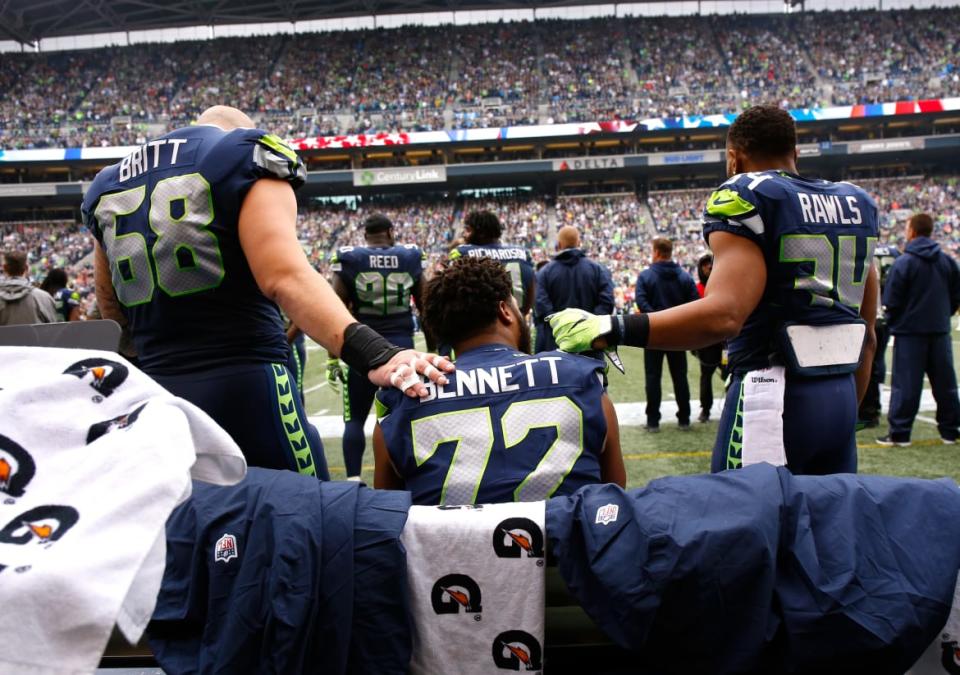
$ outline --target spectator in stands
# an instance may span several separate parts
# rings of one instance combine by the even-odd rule
[[[639,274],[637,281],[634,301],[641,313],[649,313],[663,310],[697,300],[699,296],[696,285],[691,276],[672,260],[673,243],[669,239],[658,237],[652,241],[652,265]],[[684,351],[665,351],[646,348],[644,352],[645,382],[647,402],[646,409],[647,422],[644,429],[654,433],[659,431],[662,371],[664,357],[667,360],[678,408],[677,416],[680,430],[690,430],[690,395],[687,377],[687,357]]]
[[[953,361],[950,318],[960,307],[960,271],[955,260],[946,255],[932,239],[933,219],[927,213],[919,213],[909,219],[906,229],[907,244],[903,254],[893,263],[882,296],[891,335],[895,336],[891,401],[888,415],[889,433],[877,441],[882,445],[909,446],[913,422],[918,411],[924,374],[929,378],[937,408],[936,419],[943,443],[955,444],[960,433],[960,403]]]
[[[543,351],[555,350],[556,346],[548,325],[543,319],[554,312],[571,307],[579,308],[597,314],[608,314],[614,312],[613,287],[610,272],[601,265],[587,257],[581,246],[579,230],[567,224],[558,231],[558,254],[537,274],[536,289],[535,317],[542,321],[544,334]],[[602,353],[587,353],[603,359]]]
[[[376,488],[410,490],[415,504],[467,504],[541,500],[554,495],[571,494],[584,485],[607,482],[623,486],[626,481],[615,409],[595,374],[604,367],[598,361],[575,355],[553,353],[542,358],[530,357],[530,334],[513,292],[513,280],[507,269],[490,258],[465,256],[451,262],[426,282],[423,319],[427,329],[440,343],[451,344],[457,356],[457,370],[443,388],[430,386],[431,395],[414,403],[381,388],[377,395],[379,423],[374,432]],[[557,435],[536,433],[537,427],[556,426]],[[562,462],[553,450],[555,444],[560,452],[575,452]]]
[[[718,343],[692,352],[700,361],[700,379],[699,384],[701,411],[698,418],[698,422],[705,423],[709,421],[713,402],[713,375],[719,369],[722,378],[724,375],[722,365],[723,343]],[[707,253],[699,259],[697,267],[698,278],[697,291],[700,298],[704,297],[708,280],[713,266],[713,254]]]
[[[0,278],[0,325],[32,324],[57,322],[58,320],[53,298],[46,292],[33,286],[27,277],[28,271],[27,256],[20,252],[6,252],[3,267],[4,276]]]

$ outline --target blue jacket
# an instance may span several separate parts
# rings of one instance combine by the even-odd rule
[[[576,248],[564,249],[537,273],[535,313],[538,323],[537,351],[547,351],[556,349],[556,345],[544,318],[550,314],[568,308],[578,308],[596,314],[611,314],[614,310],[613,287],[610,272],[603,266],[587,257],[583,250]]]
[[[940,250],[939,245],[927,237],[917,237],[907,244],[903,255],[896,259],[886,279],[882,300],[892,334],[941,334],[950,332],[950,318],[960,306],[960,270],[952,258]]]
[[[338,674],[349,673],[406,674],[412,647],[407,599],[405,554],[399,540],[410,505],[410,493],[367,489],[357,483],[320,481],[294,472],[250,468],[244,481],[227,488],[194,481],[192,498],[174,510],[167,522],[167,565],[149,632],[151,648],[166,673],[226,673],[258,675],[262,673]]]
[[[551,553],[568,588],[594,622],[618,645],[633,650],[643,672],[665,675],[694,673],[897,674],[905,672],[938,635],[950,612],[960,556],[960,493],[953,480],[923,480],[861,475],[793,476],[784,468],[761,464],[713,475],[667,477],[650,482],[645,488],[626,492],[614,485],[589,485],[571,496],[551,498],[546,505],[546,532]]]
[[[674,261],[661,261],[653,264],[639,274],[635,291],[635,302],[638,308],[644,313],[658,311],[676,306],[699,299],[699,295],[693,278]]]

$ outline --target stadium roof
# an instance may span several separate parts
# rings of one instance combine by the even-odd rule
[[[5,34],[17,42],[29,44],[43,38],[178,27],[301,21],[375,15],[503,9],[534,9],[605,3],[601,0],[244,0],[0,0],[0,38]],[[634,2],[650,2],[654,0],[630,0]]]

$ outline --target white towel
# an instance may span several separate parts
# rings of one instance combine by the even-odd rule
[[[174,397],[117,354],[83,350],[31,348],[0,348],[0,565],[0,631],[7,647],[0,651],[0,673],[89,673],[95,669],[115,623],[132,642],[139,639],[152,613],[163,574],[165,559],[164,524],[172,509],[190,494],[191,476],[219,484],[234,484],[245,475],[245,461],[233,440],[197,407]]]
[[[477,675],[515,670],[537,674],[543,667],[545,580],[544,501],[487,505],[451,507],[412,506],[401,539],[406,550],[411,609],[415,624],[411,674]]]
[[[743,466],[764,462],[777,466],[786,465],[783,430],[783,423],[785,380],[785,369],[782,365],[769,368],[748,372],[743,379],[743,433],[742,462]]]

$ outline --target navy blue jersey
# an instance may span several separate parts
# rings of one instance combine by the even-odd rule
[[[767,282],[762,300],[743,326],[740,335],[728,342],[731,367],[741,372],[770,366],[769,356],[776,351],[775,336],[785,322],[809,325],[831,325],[858,321],[866,279],[879,233],[876,204],[864,190],[849,183],[836,183],[773,170],[733,176],[710,195],[704,214],[704,236],[708,243],[711,234],[720,230],[748,238],[761,248],[766,262]]]
[[[266,177],[285,179],[298,188],[305,180],[305,167],[293,150],[278,138],[260,130],[238,129],[228,132],[207,124],[175,130],[141,147],[121,161],[101,171],[86,194],[82,209],[84,220],[105,251],[110,264],[113,285],[123,312],[131,327],[141,367],[150,374],[174,374],[239,362],[286,362],[288,350],[278,307],[260,292],[243,253],[238,236],[238,215],[245,195],[256,180]]]
[[[440,388],[428,383],[430,396],[418,400],[407,397],[398,390],[380,390],[377,395],[377,414],[391,460],[417,504],[467,504],[541,500],[556,494],[571,494],[583,485],[600,482],[599,457],[603,449],[607,430],[601,402],[603,362],[561,352],[547,352],[531,356],[495,343],[457,354],[457,371],[448,375],[450,382]]]
[[[349,292],[351,309],[355,318],[383,335],[412,335],[414,328],[411,304],[411,294],[420,280],[426,255],[415,244],[386,247],[346,246],[337,249],[331,260],[331,269],[341,278]]]
[[[57,313],[61,321],[66,322],[70,320],[70,315],[73,309],[80,306],[80,296],[78,292],[68,288],[63,288],[54,293],[54,302]]]
[[[461,257],[488,257],[503,263],[511,275],[513,286],[513,292],[519,306],[523,308],[527,300],[526,292],[535,276],[535,270],[530,251],[520,246],[498,243],[480,245],[463,244],[451,251],[449,256],[451,260]],[[530,298],[531,304],[534,298]]]

